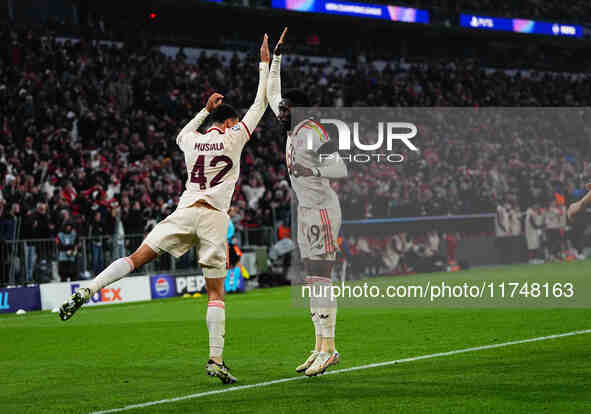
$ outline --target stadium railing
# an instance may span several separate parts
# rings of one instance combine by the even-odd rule
[[[66,250],[66,254],[58,248],[57,238],[47,239],[8,240],[0,241],[0,286],[10,286],[54,282],[61,281],[59,261],[74,261],[75,275],[73,280],[89,279],[95,276],[114,260],[129,255],[139,247],[145,236],[144,234],[132,234],[128,235],[115,235],[88,237],[79,237],[75,245],[70,249]],[[196,252],[192,249],[178,260],[169,255],[162,255],[154,261],[137,270],[134,275],[152,274],[160,272],[175,273],[194,273],[200,271],[196,259]],[[242,249],[268,248],[274,243],[275,235],[273,227],[263,227],[243,229],[237,233],[239,244]]]
[[[241,234],[242,239],[240,244],[245,248],[259,246],[271,246],[275,241],[275,233],[273,227],[263,226],[264,227],[253,228],[249,228],[241,230],[242,236]]]
[[[494,230],[494,220],[496,215],[492,213],[487,213],[483,214],[452,215],[438,216],[425,216],[411,217],[389,218],[374,218],[358,220],[344,220],[343,225],[347,230],[348,233],[363,233],[368,232],[375,233],[422,232],[436,229],[439,231],[452,231],[459,232],[466,231],[477,232],[475,231],[485,232]]]

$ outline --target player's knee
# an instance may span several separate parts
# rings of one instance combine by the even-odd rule
[[[144,242],[135,252],[131,254],[128,258],[133,264],[134,268],[138,268],[149,262],[153,260],[157,257],[157,253],[148,245]]]
[[[207,289],[208,299],[210,301],[216,300],[223,301],[225,300],[225,290],[222,282],[219,287],[218,285],[214,288],[209,288]]]
[[[203,270],[205,278],[207,291],[209,300],[224,300],[225,295],[225,291],[224,284],[226,273],[226,268],[208,268],[204,267]]]

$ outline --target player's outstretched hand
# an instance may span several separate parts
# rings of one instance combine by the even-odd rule
[[[296,163],[295,165],[294,163],[293,170],[294,176],[299,177],[308,177],[313,176],[313,172],[312,169],[308,168]]]
[[[281,46],[284,44],[284,39],[288,29],[286,26],[283,31],[279,40],[274,49],[274,54],[279,55],[283,52],[284,47]]]
[[[206,106],[206,110],[211,113],[212,111],[222,104],[222,99],[223,101],[224,96],[218,93],[213,93],[208,99]]]
[[[268,41],[268,35],[266,34],[265,33],[264,38],[260,49],[260,53],[261,61],[266,63],[270,62],[270,55]]]

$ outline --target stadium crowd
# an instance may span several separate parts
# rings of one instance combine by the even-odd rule
[[[187,64],[182,52],[172,59],[155,50],[58,41],[48,30],[2,26],[0,33],[0,212],[2,239],[54,238],[68,224],[80,235],[140,234],[175,208],[186,177],[184,160],[173,139],[181,127],[198,110],[213,91],[223,91],[226,102],[244,109],[252,102],[255,86],[256,56],[224,58],[216,55],[202,55],[195,64]],[[351,178],[336,185],[341,196],[345,218],[424,215],[494,211],[498,199],[512,193],[523,195],[520,203],[526,208],[536,194],[575,191],[578,183],[571,180],[584,166],[582,162],[590,147],[562,145],[543,136],[526,139],[504,135],[505,141],[494,143],[465,134],[450,141],[435,140],[423,143],[421,157],[401,166],[352,168]],[[369,62],[332,70],[302,59],[292,59],[283,78],[287,86],[307,89],[315,106],[464,106],[577,106],[590,104],[591,84],[589,76],[573,77],[563,74],[533,74],[527,78],[518,73],[485,70],[472,60],[404,66],[392,61],[379,70]],[[269,110],[244,153],[241,174],[232,202],[236,209],[233,219],[238,229],[262,226],[289,220],[291,195],[283,158],[283,143]],[[23,219],[17,235],[14,224],[16,216]]]
[[[572,0],[567,3],[551,2],[540,0],[517,0],[500,2],[491,0],[408,0],[401,2],[417,8],[430,9],[438,9],[447,10],[453,12],[468,12],[487,13],[493,16],[498,16],[520,18],[545,19],[556,19],[568,22],[574,21],[576,22],[588,20],[591,13],[591,5],[586,0]],[[380,0],[380,3],[392,3],[384,1]]]

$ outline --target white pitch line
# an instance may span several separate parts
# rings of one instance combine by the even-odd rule
[[[395,360],[330,371],[327,372],[323,375],[331,375],[361,370],[429,359],[466,353],[503,347],[566,337],[591,333],[591,329],[575,331],[565,333],[500,343],[462,349]],[[157,405],[198,398],[213,395],[248,389],[268,386],[288,382],[309,378],[305,376],[298,376],[246,385],[236,386],[198,393],[172,398],[143,403],[136,404],[118,408],[93,412],[90,414],[107,414],[120,412]]]

